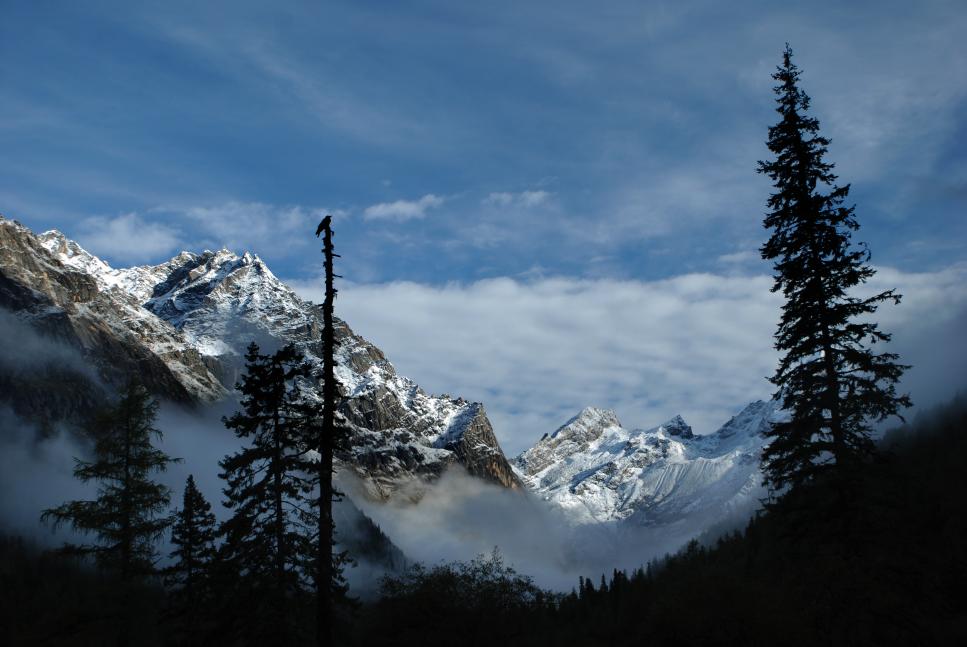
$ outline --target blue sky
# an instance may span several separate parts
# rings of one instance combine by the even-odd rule
[[[38,230],[58,228],[117,266],[160,261],[182,250],[224,246],[258,252],[278,274],[310,295],[319,264],[312,232],[321,212],[335,213],[346,318],[426,387],[484,400],[501,424],[503,439],[512,444],[585,404],[614,405],[644,426],[691,408],[705,428],[747,398],[767,396],[773,301],[764,301],[760,340],[741,349],[764,359],[745,375],[678,397],[710,361],[727,368],[743,361],[727,354],[694,357],[694,368],[662,391],[677,362],[659,364],[635,378],[562,378],[567,366],[543,361],[554,350],[523,342],[503,359],[513,380],[534,366],[533,386],[509,391],[497,369],[474,354],[496,325],[541,330],[537,337],[599,350],[589,361],[604,376],[618,359],[634,359],[623,375],[655,358],[621,336],[654,337],[681,356],[707,340],[676,346],[662,337],[691,324],[692,310],[657,316],[642,296],[662,287],[694,306],[718,279],[748,287],[770,271],[756,256],[768,183],[753,170],[765,155],[766,129],[774,120],[770,75],[789,40],[842,181],[847,182],[875,263],[911,286],[922,276],[953,277],[945,304],[959,321],[967,194],[967,5],[961,2],[676,2],[497,2],[81,3],[1,0],[0,25],[0,212]],[[467,321],[467,297],[507,299],[502,287],[521,291],[519,308],[497,322]],[[602,320],[564,324],[595,293],[610,310]],[[715,330],[694,331],[724,348],[738,344],[722,332],[742,326],[720,313]],[[676,292],[688,276],[706,277],[703,292]],[[438,352],[434,344],[459,325],[464,336]],[[472,379],[438,368],[444,363],[475,367]],[[427,300],[415,315],[412,298]],[[639,295],[626,301],[620,285]]]

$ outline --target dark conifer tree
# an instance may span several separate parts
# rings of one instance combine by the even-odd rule
[[[897,354],[872,352],[868,345],[890,340],[869,318],[883,301],[899,302],[901,296],[890,290],[868,297],[858,297],[853,290],[875,274],[868,264],[870,254],[865,245],[851,246],[851,234],[859,228],[852,206],[844,206],[850,185],[837,186],[832,163],[824,160],[830,140],[819,134],[819,121],[807,114],[810,99],[798,86],[800,72],[792,61],[792,52],[787,44],[782,64],[774,75],[780,121],[769,129],[768,147],[776,158],[759,163],[758,172],[770,176],[775,190],[767,203],[770,210],[763,223],[773,234],[760,250],[763,258],[774,262],[775,280],[772,290],[781,292],[785,299],[774,345],[783,355],[772,380],[792,417],[772,427],[772,442],[762,453],[767,482],[774,491],[802,484],[829,470],[844,477],[851,466],[873,454],[870,423],[892,416],[911,403],[907,396],[898,395],[894,386],[906,367],[896,363]]]
[[[175,511],[175,521],[172,528],[171,542],[175,548],[169,555],[176,561],[165,570],[165,583],[172,588],[171,595],[172,619],[183,635],[183,644],[201,644],[201,622],[211,601],[210,572],[215,555],[215,530],[216,520],[210,505],[195,485],[193,476],[189,475],[184,490],[182,509]]]
[[[307,498],[313,487],[306,473],[314,468],[308,460],[304,438],[306,423],[297,378],[309,377],[310,367],[291,344],[271,355],[262,355],[257,344],[251,343],[246,353],[246,371],[236,388],[243,394],[242,411],[224,420],[225,425],[248,443],[239,452],[225,457],[220,463],[226,483],[224,503],[234,514],[218,528],[224,541],[219,551],[219,573],[240,579],[233,585],[240,596],[226,618],[242,642],[256,644],[261,640],[277,641],[282,645],[301,641],[298,608],[306,593],[306,580],[310,566],[313,515]]]
[[[94,440],[94,461],[75,460],[74,476],[84,483],[94,481],[98,483],[97,499],[91,500],[71,501],[43,512],[42,519],[57,525],[64,523],[85,534],[94,534],[97,543],[82,545],[65,545],[65,552],[93,556],[99,565],[118,574],[122,581],[129,581],[155,573],[156,543],[171,523],[167,511],[170,500],[170,489],[152,480],[152,473],[165,471],[173,459],[152,445],[152,438],[161,440],[161,431],[154,427],[158,405],[142,385],[129,383],[115,405],[105,407],[96,413],[86,431]]]
[[[133,593],[139,580],[155,573],[156,544],[172,522],[167,513],[171,491],[164,485],[152,480],[152,473],[165,471],[173,459],[152,445],[152,439],[161,439],[161,431],[154,427],[158,406],[143,386],[132,381],[125,388],[116,404],[106,406],[93,415],[86,431],[94,439],[94,461],[75,460],[74,476],[84,483],[98,482],[97,498],[93,500],[75,500],[43,512],[42,519],[57,525],[67,523],[75,530],[96,536],[96,543],[80,545],[68,544],[62,549],[64,553],[92,556],[98,565],[119,578],[120,584],[108,611],[114,618],[117,644],[123,646],[131,644],[138,601]]]

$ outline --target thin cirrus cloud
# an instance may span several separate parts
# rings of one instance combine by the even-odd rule
[[[427,194],[416,200],[400,200],[375,204],[366,208],[363,213],[364,220],[377,220],[401,222],[417,219],[423,219],[426,215],[427,211],[440,206],[445,202],[445,198],[432,194]]]
[[[556,20],[550,26],[540,2],[490,12],[468,4],[441,14],[435,4],[374,14],[362,2],[323,8],[308,4],[266,23],[257,11],[224,12],[213,5],[191,12],[121,3],[47,14],[34,3],[21,3],[0,26],[6,47],[0,65],[5,82],[0,114],[8,161],[0,161],[0,208],[38,228],[63,225],[67,217],[137,212],[150,221],[156,204],[217,204],[229,197],[243,204],[349,204],[370,224],[418,223],[432,214],[436,232],[414,227],[413,239],[434,237],[433,246],[477,250],[511,246],[509,253],[468,264],[466,252],[435,263],[431,272],[440,280],[474,280],[483,266],[488,276],[519,274],[515,256],[540,252],[532,261],[557,273],[587,274],[585,257],[617,257],[632,244],[689,262],[688,270],[714,270],[713,261],[757,234],[769,186],[755,171],[769,124],[775,121],[770,80],[785,40],[792,44],[824,133],[833,138],[830,157],[857,200],[880,262],[892,264],[950,262],[964,247],[911,253],[906,241],[963,239],[958,198],[933,188],[933,183],[956,183],[963,164],[963,101],[967,91],[962,40],[967,14],[956,2],[886,3],[871,7],[828,2],[844,19],[830,23],[814,7],[742,7],[723,15],[710,1],[692,4],[617,2],[610,12],[588,12],[582,2],[554,2]],[[182,233],[190,248],[238,239],[255,248],[242,232],[214,235],[174,218],[168,233]],[[628,257],[613,267],[613,275],[656,279],[656,266]],[[376,260],[367,269],[381,280],[428,278]],[[317,168],[318,151],[340,151],[341,164]],[[376,178],[392,178],[393,196],[374,190]],[[119,105],[126,119],[108,125],[102,117]],[[156,78],[149,89],[123,79]],[[90,34],[99,34],[103,47],[88,49]],[[528,178],[555,178],[553,183],[528,184]],[[445,61],[428,54],[449,51]],[[161,248],[170,235],[150,244]]]
[[[765,378],[773,374],[777,356],[771,345],[781,299],[770,291],[772,277],[697,273],[656,281],[556,278],[522,281],[504,278],[438,286],[407,282],[343,286],[339,313],[356,331],[383,349],[399,370],[433,393],[448,392],[484,402],[506,453],[514,455],[588,405],[614,408],[627,426],[652,427],[679,413],[700,433],[711,433],[751,400],[770,397],[773,387]],[[869,291],[897,287],[906,297],[899,307],[884,306],[879,316],[886,331],[896,333],[890,349],[900,352],[904,361],[913,364],[905,383],[921,406],[950,395],[967,380],[962,367],[943,358],[964,356],[967,345],[956,331],[967,319],[967,265],[959,264],[931,273],[910,273],[883,267],[868,287]],[[319,299],[317,282],[292,282],[293,287],[305,297]],[[939,343],[947,350],[941,354],[927,352]],[[930,322],[923,321],[922,312],[933,312]]]

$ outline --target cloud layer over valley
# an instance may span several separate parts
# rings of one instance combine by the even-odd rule
[[[766,378],[773,374],[778,356],[771,347],[781,298],[769,291],[773,280],[765,275],[730,274],[688,274],[658,281],[585,280],[565,278],[518,280],[508,278],[435,286],[406,282],[344,286],[337,309],[355,330],[383,349],[399,370],[433,393],[446,392],[484,402],[506,453],[514,455],[588,405],[615,409],[627,427],[650,427],[679,413],[700,433],[711,433],[751,400],[770,398],[773,388]],[[967,343],[961,333],[967,323],[967,265],[957,264],[936,272],[910,273],[883,267],[865,289],[869,292],[895,288],[905,297],[899,306],[884,305],[876,317],[884,331],[895,333],[889,349],[900,353],[902,361],[914,365],[903,382],[920,406],[946,398],[967,384],[967,372],[957,358],[967,357]],[[294,282],[302,295],[321,302],[319,282]]]

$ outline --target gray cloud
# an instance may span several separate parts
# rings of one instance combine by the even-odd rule
[[[97,483],[82,484],[72,476],[76,458],[91,460],[91,443],[74,431],[55,427],[42,433],[32,424],[17,416],[6,406],[0,404],[0,532],[31,538],[41,546],[54,548],[68,542],[87,543],[94,538],[76,533],[68,526],[53,527],[40,523],[41,512],[69,500],[96,498]],[[221,421],[221,416],[234,412],[235,402],[230,398],[216,405],[191,411],[162,401],[156,425],[163,433],[161,440],[154,440],[157,447],[179,461],[171,464],[165,472],[151,474],[151,478],[168,486],[172,492],[171,509],[180,507],[186,478],[191,473],[198,487],[210,503],[217,518],[224,521],[230,512],[221,505],[224,483],[219,477],[219,460],[239,449],[242,443]],[[378,578],[386,572],[386,565],[358,559],[358,564],[346,573],[355,594],[373,594]],[[165,536],[158,546],[162,566],[167,563],[171,548]],[[355,525],[337,528],[337,539],[354,531]]]
[[[430,487],[420,485],[422,497],[415,506],[406,490],[387,503],[362,502],[362,507],[410,558],[429,564],[457,560],[468,560],[497,547],[508,562],[520,571],[534,577],[539,585],[559,590],[568,590],[576,584],[579,575],[596,577],[615,568],[633,569],[674,550],[715,523],[720,531],[745,522],[752,509],[735,510],[724,519],[693,516],[686,521],[663,527],[641,527],[608,525],[571,526],[559,510],[528,494],[504,489],[469,476],[458,468],[452,468]],[[350,479],[343,484],[352,493],[354,486]]]
[[[41,434],[33,424],[16,416],[7,408],[0,409],[0,526],[12,532],[34,538],[48,546],[55,546],[67,541],[82,539],[66,527],[52,528],[40,523],[41,511],[69,500],[95,498],[97,489],[96,483],[82,484],[72,476],[76,458],[90,460],[92,448],[87,440],[73,432],[59,427]],[[174,405],[163,404],[156,426],[163,431],[163,438],[156,445],[172,457],[181,458],[181,462],[170,465],[168,471],[151,476],[172,489],[172,507],[179,506],[187,474],[194,474],[197,483],[218,516],[224,517],[224,509],[219,504],[221,497],[217,462],[226,454],[237,449],[240,442],[219,422],[223,407],[208,409],[201,413],[185,411]]]
[[[47,367],[54,367],[61,371],[66,370],[80,374],[89,379],[99,381],[96,372],[77,350],[55,339],[40,334],[29,323],[5,308],[0,308],[0,339],[6,340],[0,346],[0,369],[9,374],[14,375],[41,370]]]
[[[55,532],[39,523],[42,510],[61,504],[68,498],[94,497],[96,489],[93,485],[83,485],[73,478],[74,457],[86,454],[84,444],[65,432],[58,432],[51,436],[41,437],[33,426],[14,415],[9,408],[0,405],[0,529],[7,532],[32,537],[45,546],[54,546],[77,537],[66,527]]]
[[[429,564],[455,560],[467,560],[481,553],[488,553],[496,546],[522,571],[568,586],[577,578],[569,572],[578,564],[568,538],[572,535],[563,520],[539,502],[518,492],[507,490],[468,476],[458,468],[452,468],[430,487],[420,486],[422,497],[416,506],[406,492],[386,503],[375,503],[356,497],[363,509],[411,559]],[[355,488],[351,480],[343,475],[343,485],[351,495]]]

